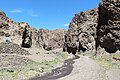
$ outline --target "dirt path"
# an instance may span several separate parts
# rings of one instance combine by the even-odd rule
[[[108,79],[109,80],[120,80],[120,69],[112,69],[106,72]]]
[[[71,74],[65,77],[58,79],[59,80],[104,80],[102,76],[100,75],[104,73],[104,70],[97,64],[92,60],[89,58],[85,56],[82,56],[78,59],[74,61],[76,62],[72,65],[74,66],[73,70]]]
[[[118,80],[120,79],[119,77],[120,73],[117,69],[116,71],[114,70],[115,73],[110,72],[113,70],[108,70],[106,73],[105,69],[104,69],[93,60],[86,56],[80,56],[80,59],[79,57],[66,60],[64,63],[64,65],[60,67],[53,70],[51,71],[53,72],[43,75],[43,76],[31,79],[29,80]]]
[[[64,61],[64,65],[62,65],[62,66],[55,69],[53,69],[51,73],[47,73],[40,77],[38,77],[30,79],[28,80],[54,80],[58,79],[62,77],[64,77],[68,75],[72,72],[73,68],[73,64],[76,62],[74,60],[81,58],[78,56],[73,57],[75,58],[70,58]]]

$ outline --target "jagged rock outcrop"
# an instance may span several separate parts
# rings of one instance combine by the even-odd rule
[[[22,42],[21,46],[26,48],[30,48],[32,45],[32,32],[31,32],[27,29],[29,29],[29,26],[26,26],[23,32],[22,38]]]
[[[65,41],[63,50],[68,52],[71,53],[71,51],[74,55],[76,52],[80,52],[81,49],[82,51],[89,50],[94,50],[95,48],[95,44],[96,30],[97,24],[98,12],[97,14],[98,9],[91,9],[93,10],[89,10],[85,12],[81,12],[77,14],[76,13],[74,18],[73,18],[71,23],[70,23],[68,31],[65,36]]]
[[[101,4],[100,2],[98,13],[99,13],[98,22],[97,33],[97,37],[96,42],[98,48],[99,44],[103,49],[104,47],[106,51],[110,53],[113,53],[117,51],[118,50],[120,50],[120,0],[102,0]]]

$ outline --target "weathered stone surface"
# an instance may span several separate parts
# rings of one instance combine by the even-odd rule
[[[29,28],[29,26],[26,26],[24,32],[23,30],[22,41],[22,45],[21,46],[26,48],[30,48],[32,45],[32,33],[28,30]]]
[[[76,14],[69,26],[69,29],[66,35],[65,36],[65,41],[63,50],[66,51],[75,53],[76,52],[81,50],[85,51],[86,50],[93,50],[99,46],[102,48],[105,48],[106,51],[110,53],[113,53],[120,49],[120,1],[118,0],[102,0],[102,1],[99,6],[98,9],[94,9],[86,11],[87,12],[82,12],[78,14]]]
[[[64,36],[65,30],[61,29],[53,30],[52,31],[48,30],[40,29],[37,33],[35,37],[37,38],[35,38],[36,40],[35,41],[36,45],[40,45],[39,46],[44,48],[46,50],[52,50],[58,48],[62,48],[63,46]]]
[[[24,22],[15,22],[9,18],[8,18],[4,12],[1,12],[0,19],[0,37],[10,37],[13,43],[15,41],[16,43],[20,45],[22,40],[22,46],[24,47],[28,47],[28,48],[32,46],[34,46],[40,48],[44,48],[46,50],[50,50],[54,49],[61,48],[63,47],[64,35],[65,30],[61,29],[53,30],[46,30],[42,29],[38,30],[30,26],[29,26],[29,25],[28,23]],[[25,29],[26,25],[27,27],[28,25],[29,27]],[[29,33],[32,32],[31,34]],[[3,41],[5,41],[4,39]]]
[[[0,16],[6,16],[6,14],[2,11],[0,9]]]
[[[77,51],[78,53],[81,49],[82,51],[89,50],[94,50],[95,48],[95,40],[96,34],[97,20],[98,16],[97,9],[91,9],[93,10],[89,10],[85,12],[82,12],[74,15],[76,16],[73,18],[71,23],[70,23],[68,31],[65,36],[65,41],[63,50],[66,51],[68,51],[70,53],[72,52],[74,55]]]
[[[103,48],[105,48],[106,51],[112,53],[118,51],[116,50],[120,50],[120,0],[102,0],[98,8],[97,8],[76,14],[75,13],[75,17],[72,20],[69,26],[69,28],[67,32],[64,30],[58,29],[60,30],[51,30],[53,31],[43,29],[37,30],[31,27],[30,26],[28,32],[32,32],[31,36],[31,40],[29,37],[23,38],[23,43],[22,45],[29,47],[31,47],[31,45],[39,48],[43,48],[46,50],[50,50],[63,47],[63,50],[68,52],[71,53],[71,51],[74,55],[77,52],[89,50],[94,50],[99,46]],[[26,33],[24,34],[24,29],[27,24],[28,26],[28,23],[22,22],[15,22],[9,18],[8,18],[4,12],[0,11],[0,37],[2,40],[1,36],[10,37],[12,37],[11,40],[21,40],[21,36],[23,35],[25,36],[25,34],[28,35],[28,33]],[[24,45],[24,43],[26,44],[28,45]],[[13,37],[14,35],[14,39]]]
[[[120,50],[120,0],[104,0],[100,3],[99,8],[99,12],[98,10],[99,15],[98,20],[97,35],[97,46],[99,46],[99,45],[104,48],[105,48],[106,51],[112,53],[117,52],[115,51]]]

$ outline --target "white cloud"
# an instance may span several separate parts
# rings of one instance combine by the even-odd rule
[[[26,14],[32,17],[38,17],[38,16],[33,9],[14,9],[10,11],[7,12],[14,13],[21,13]]]
[[[22,13],[22,10],[18,9],[15,9],[8,12],[12,13]]]
[[[65,27],[68,27],[69,25],[69,23],[64,24]]]

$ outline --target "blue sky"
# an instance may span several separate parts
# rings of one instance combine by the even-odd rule
[[[6,13],[8,17],[9,17],[15,21],[18,22],[27,22],[32,26],[38,29],[42,28],[51,30],[61,28],[67,29],[68,28],[67,26],[70,22],[74,16],[74,14],[94,8],[96,8],[101,0],[0,0],[0,9]]]

